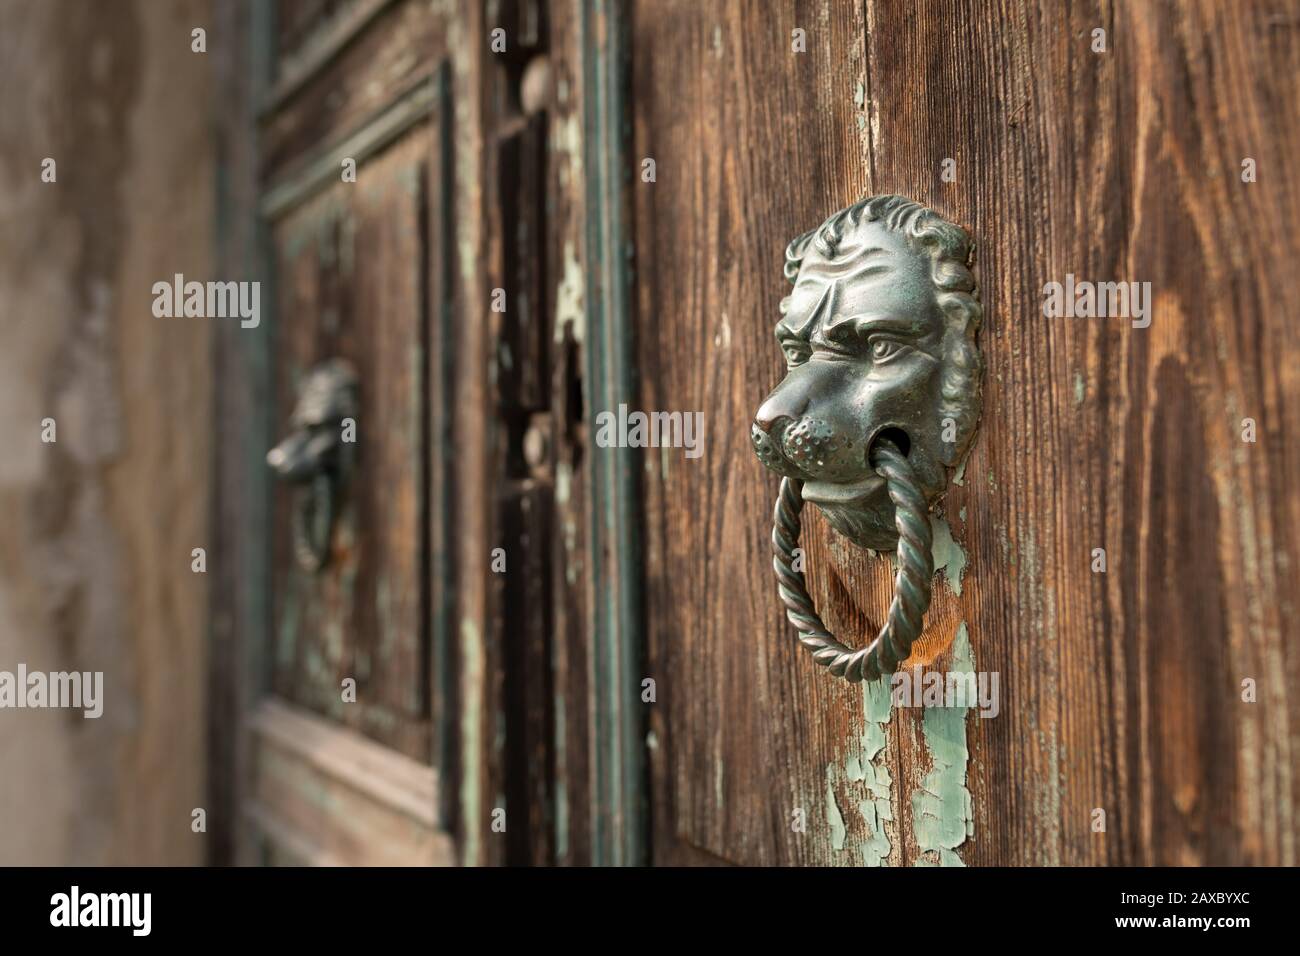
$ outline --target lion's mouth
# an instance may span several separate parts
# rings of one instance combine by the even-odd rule
[[[822,499],[816,502],[817,507],[837,532],[861,547],[879,551],[889,551],[895,549],[898,535],[894,525],[892,509],[889,505],[882,479],[874,484],[883,500],[868,501],[869,492],[854,498],[833,502]],[[854,494],[851,487],[841,494]]]
[[[885,484],[885,479],[874,473],[854,482],[836,482],[820,480],[806,480],[803,486],[802,496],[805,500],[821,505],[851,505],[864,500],[881,490]]]
[[[885,487],[885,480],[878,475],[868,475],[856,481],[804,481],[803,486],[803,499],[813,502],[817,505],[853,505],[870,497]]]

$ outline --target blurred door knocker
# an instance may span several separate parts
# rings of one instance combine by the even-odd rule
[[[344,488],[354,466],[355,435],[345,437],[344,430],[350,420],[354,431],[358,405],[356,374],[345,360],[331,359],[311,368],[299,384],[297,402],[290,418],[290,433],[266,455],[266,460],[279,478],[295,484],[292,517],[292,530],[295,554],[300,565],[308,571],[319,571],[328,561],[331,539]]]
[[[895,671],[910,653],[930,604],[933,563],[929,509],[947,488],[947,469],[957,467],[971,442],[979,416],[982,361],[974,339],[983,317],[970,267],[974,245],[966,231],[922,205],[895,194],[867,198],[835,214],[788,245],[784,274],[794,289],[782,302],[775,335],[786,357],[788,372],[759,409],[750,434],[760,462],[782,478],[774,515],[774,567],[787,616],[818,664],[851,681],[872,680]],[[836,531],[863,548],[898,552],[893,598],[885,622],[872,642],[855,650],[834,637],[822,623],[795,562],[804,500],[818,505]]]

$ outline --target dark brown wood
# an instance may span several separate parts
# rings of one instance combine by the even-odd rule
[[[916,800],[937,768],[920,710],[893,710],[884,750],[872,760],[862,691],[827,676],[796,646],[775,594],[767,540],[775,483],[754,460],[747,437],[752,412],[783,371],[773,340],[784,242],[862,195],[899,191],[970,227],[979,245],[975,270],[988,317],[980,341],[988,366],[982,430],[943,512],[968,560],[960,595],[941,583],[922,655],[946,666],[956,625],[966,623],[976,668],[1001,674],[1000,716],[965,720],[970,759],[953,771],[972,798],[971,833],[954,847],[966,864],[1296,864],[1300,711],[1286,696],[1300,677],[1300,659],[1287,649],[1300,575],[1300,434],[1294,265],[1300,204],[1288,158],[1300,144],[1300,33],[1288,4],[865,3],[743,5],[635,4],[634,156],[655,158],[658,182],[635,186],[640,408],[705,411],[707,444],[701,460],[654,452],[645,458],[647,623],[659,703],[651,708],[655,857],[662,862],[693,859],[696,850],[739,863],[938,862]],[[889,567],[841,543],[817,517],[805,533],[814,595],[836,632],[866,635],[887,607]],[[1042,285],[1070,274],[1093,280],[1151,281],[1156,313],[1147,330],[1118,319],[1044,319]],[[862,766],[878,781],[888,772],[883,858],[870,846]],[[793,28],[807,30],[807,53],[790,52]],[[1241,182],[1244,158],[1257,160],[1258,183]],[[1091,571],[1094,547],[1106,548],[1108,572]],[[1242,702],[1242,680],[1257,681],[1258,703]],[[1089,48],[1096,27],[1107,30],[1107,53]],[[1258,442],[1241,441],[1245,417],[1257,422]],[[956,159],[956,182],[940,180],[943,159]],[[1093,832],[1094,810],[1106,811],[1106,832]],[[806,811],[806,833],[790,826],[796,809]]]
[[[559,865],[585,865],[591,862],[593,768],[592,764],[591,671],[588,526],[589,488],[585,382],[586,346],[581,319],[581,261],[585,263],[585,181],[579,132],[582,128],[583,64],[577,2],[553,2],[549,5],[551,97],[548,113],[548,180],[549,210],[547,258],[552,265],[548,290],[548,336],[552,343],[549,381],[551,445],[551,465],[555,487],[550,579],[553,613],[552,675],[554,703],[554,862]]]
[[[492,830],[493,812],[500,809],[506,782],[500,721],[503,686],[503,660],[490,560],[497,539],[493,480],[497,473],[497,440],[491,378],[495,340],[490,308],[492,288],[500,286],[500,236],[491,230],[495,151],[490,148],[494,119],[494,95],[503,81],[485,41],[490,28],[478,0],[461,0],[448,24],[447,43],[452,55],[452,84],[456,105],[454,150],[456,161],[456,335],[458,362],[451,403],[456,410],[451,429],[453,482],[457,498],[455,561],[457,573],[454,627],[457,663],[458,732],[456,741],[458,796],[454,813],[460,863],[467,865],[489,865],[506,860],[506,839]]]
[[[348,7],[362,8],[379,7],[378,13],[357,20],[363,26],[348,35],[349,41],[295,86],[266,99],[260,134],[264,174],[269,178],[283,175],[310,149],[331,142],[387,107],[399,94],[425,81],[448,51],[444,21],[425,3],[408,1],[378,5],[371,0],[352,0]],[[293,61],[278,60],[274,81],[282,82]],[[313,47],[317,42],[308,37],[299,41],[288,55],[293,57],[302,46]],[[332,21],[318,20],[313,29],[328,32]]]
[[[505,568],[496,574],[503,638],[507,659],[504,688],[508,768],[506,798],[512,812],[508,857],[511,862],[545,864],[552,860],[553,707],[551,669],[550,545],[554,490],[550,453],[549,357],[546,241],[546,116],[524,116],[508,111],[497,126],[499,229],[502,236],[504,312],[500,313],[496,364],[497,420],[502,423],[498,491],[501,548]],[[539,46],[519,44],[518,52],[506,62],[507,81],[517,88],[528,61],[544,53]]]

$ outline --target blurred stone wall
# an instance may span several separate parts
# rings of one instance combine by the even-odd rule
[[[104,671],[104,710],[101,719],[84,719],[80,710],[0,710],[0,864],[184,864],[204,861],[204,836],[191,830],[191,812],[203,805],[205,752],[206,577],[191,570],[191,549],[205,546],[211,453],[212,319],[155,319],[150,286],[177,273],[207,281],[215,232],[210,55],[191,52],[191,29],[212,26],[208,0],[0,0],[0,670]],[[41,421],[55,419],[57,442],[41,442]],[[41,182],[42,161],[55,159],[57,182]]]

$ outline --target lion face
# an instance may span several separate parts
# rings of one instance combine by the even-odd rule
[[[357,415],[356,374],[344,360],[335,359],[322,363],[308,371],[300,384],[298,399],[290,419],[291,433],[267,454],[267,462],[282,479],[298,483],[310,481],[316,476],[338,470],[345,449],[341,440],[343,420]]]
[[[848,216],[859,205],[836,215],[843,217],[831,242],[814,242],[812,233],[792,243],[798,270],[775,333],[787,360],[788,373],[758,410],[751,434],[759,460],[778,475],[803,480],[803,498],[818,505],[841,534],[863,547],[890,551],[898,540],[885,483],[869,464],[869,449],[882,434],[892,438],[907,455],[930,501],[946,487],[945,465],[955,463],[971,434],[978,397],[978,357],[972,341],[979,314],[952,308],[934,277],[944,264],[935,244],[923,244],[907,231],[869,215]],[[934,213],[897,197],[883,197],[903,203],[912,211],[911,225]],[[973,382],[963,403],[952,385]]]

